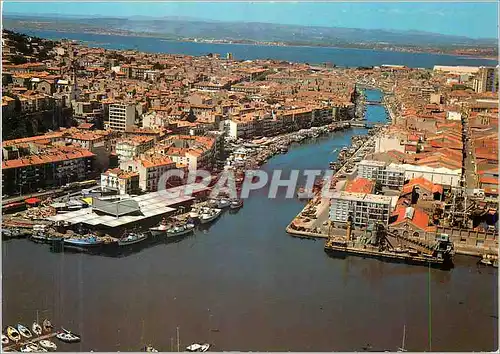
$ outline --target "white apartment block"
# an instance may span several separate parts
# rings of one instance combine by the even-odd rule
[[[150,158],[138,159],[120,162],[120,168],[125,171],[136,172],[139,174],[139,186],[142,191],[157,191],[158,189],[159,181],[162,175],[171,169],[175,169],[177,164],[167,157],[148,157]]]
[[[116,103],[110,105],[109,108],[108,121],[105,128],[107,128],[119,131],[124,131],[135,124],[136,107],[132,104],[126,104]]]
[[[380,171],[385,168],[386,165],[385,162],[373,160],[363,160],[358,163],[357,168],[357,173],[359,177],[370,179],[377,179],[378,176]]]
[[[126,172],[118,168],[109,170],[101,174],[101,188],[108,190],[112,190],[116,191],[121,195],[133,194],[138,191],[139,185],[139,175],[134,172]]]
[[[130,139],[123,139],[116,142],[116,148],[115,146],[116,154],[120,161],[130,160],[141,155],[154,146],[154,138],[150,137],[134,137]]]
[[[403,168],[396,166],[387,166],[385,162],[373,160],[363,160],[358,163],[357,168],[357,175],[360,177],[369,179],[376,180],[381,183],[382,186],[392,188],[399,188],[403,186],[405,179],[405,171]]]
[[[332,222],[339,222],[343,223],[347,222],[349,216],[352,216],[353,225],[365,227],[372,223],[381,222],[387,226],[395,202],[392,197],[361,193],[339,192],[335,192],[331,200],[329,217]]]
[[[439,184],[444,186],[455,187],[459,186],[462,177],[462,173],[461,169],[454,170],[442,167],[438,168],[433,168],[426,166],[419,166],[407,164],[395,164],[393,163],[388,166],[405,170],[405,180],[409,180],[414,178],[423,177],[428,180],[435,184]]]

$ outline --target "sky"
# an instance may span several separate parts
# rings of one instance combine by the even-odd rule
[[[156,17],[171,16],[235,22],[262,22],[311,26],[321,26],[372,29],[414,30],[479,38],[498,38],[498,4],[494,2],[478,2],[474,3],[454,2],[384,2],[380,3],[370,2],[268,2],[148,2],[144,1],[128,2],[30,2],[12,1],[8,0],[3,2],[3,14],[56,14],[65,15],[125,17],[138,16],[149,16]]]

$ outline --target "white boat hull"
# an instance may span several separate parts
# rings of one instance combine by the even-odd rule
[[[221,214],[221,212],[219,209],[214,215],[207,217],[204,216],[206,215],[202,215],[200,218],[200,223],[203,224],[209,223],[213,221],[218,218]]]
[[[168,229],[162,229],[150,228],[149,230],[152,236],[156,237],[157,236],[162,236],[166,234],[167,230]]]
[[[126,246],[136,244],[146,240],[148,238],[146,237],[142,237],[134,240],[119,240],[118,243],[119,246]]]
[[[166,235],[168,237],[174,237],[184,235],[193,232],[194,228],[190,228],[181,231],[175,232],[167,232]]]

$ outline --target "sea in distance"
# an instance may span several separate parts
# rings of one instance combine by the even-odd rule
[[[146,52],[151,52],[200,56],[215,53],[225,56],[228,52],[232,53],[236,60],[272,59],[313,64],[318,64],[329,62],[341,67],[369,67],[387,64],[394,65],[403,65],[414,68],[431,68],[435,65],[470,66],[495,66],[499,64],[494,60],[440,54],[403,52],[365,49],[353,49],[325,47],[276,46],[241,44],[221,44],[174,41],[151,37],[109,35],[42,30],[35,30],[19,28],[8,28],[24,33],[48,39],[68,39],[81,41],[85,44],[94,47],[100,47],[108,49],[122,50],[131,49]]]
[[[50,318],[55,325],[70,329],[82,336],[82,343],[60,346],[63,351],[136,351],[149,342],[161,351],[176,350],[178,326],[181,350],[193,342],[210,342],[216,351],[396,351],[402,342],[404,326],[406,330],[405,348],[409,351],[495,351],[498,345],[497,269],[476,266],[477,259],[463,256],[456,257],[454,270],[446,271],[358,257],[332,258],[323,251],[324,241],[294,238],[285,232],[285,227],[304,206],[300,200],[284,198],[285,189],[281,189],[277,199],[268,199],[266,189],[253,191],[237,214],[225,213],[215,222],[187,237],[154,245],[117,257],[66,252],[52,253],[48,245],[40,245],[27,240],[7,240],[2,243],[3,274],[2,303],[2,318],[4,326],[18,323],[31,324],[39,311],[40,318]],[[292,169],[327,169],[329,162],[336,159],[340,148],[349,145],[353,135],[367,134],[367,129],[355,128],[292,145],[288,153],[275,156],[261,167],[266,171],[282,170],[282,178],[287,178]],[[367,121],[386,122],[386,112],[381,106],[369,105],[366,112]],[[380,92],[366,91],[369,100],[379,100]]]

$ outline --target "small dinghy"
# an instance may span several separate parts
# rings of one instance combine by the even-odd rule
[[[17,327],[18,332],[24,337],[26,338],[30,338],[32,337],[32,333],[31,332],[28,328],[21,324],[18,324]]]
[[[38,346],[37,344],[33,343],[28,343],[21,348],[21,352],[45,352],[48,351]]]
[[[158,352],[158,350],[153,347],[154,346],[149,345],[147,347],[146,345],[145,352]]]
[[[2,345],[7,345],[9,343],[9,339],[6,335],[2,334]]]
[[[210,344],[206,343],[204,344],[202,344],[200,350],[200,352],[205,352],[209,350],[210,346]]]
[[[42,324],[43,330],[46,332],[50,332],[51,330],[52,332],[53,326],[49,320],[47,319],[45,319]]]
[[[54,351],[57,349],[57,345],[53,342],[49,340],[42,340],[37,343],[42,347],[48,350]]]
[[[42,333],[42,328],[37,322],[33,322],[32,327],[32,331],[35,335],[40,336]]]
[[[191,345],[187,347],[186,346],[186,350],[190,352],[206,352],[210,348],[210,344],[206,343],[201,345],[202,344],[199,344],[195,343]]]
[[[198,352],[201,348],[202,346],[199,344],[195,343],[193,344],[192,344],[186,347],[186,350],[190,352]]]
[[[15,342],[18,342],[21,338],[20,334],[14,327],[10,326],[8,327],[7,328],[7,337],[11,340]]]

